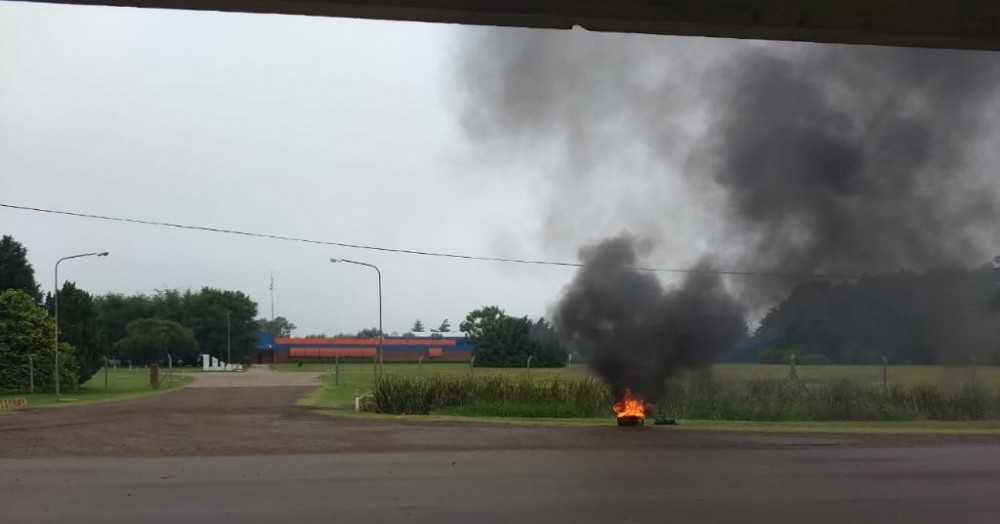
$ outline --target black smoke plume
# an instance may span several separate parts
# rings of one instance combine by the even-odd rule
[[[729,282],[747,311],[761,313],[782,299],[804,274],[855,275],[977,265],[994,255],[1000,243],[996,134],[1000,54],[987,52],[774,43],[525,30],[494,29],[463,32],[459,76],[466,93],[461,118],[472,139],[518,157],[547,148],[565,159],[552,170],[548,228],[570,223],[550,236],[564,238],[574,232],[633,230],[661,244],[685,234],[677,227],[678,187],[712,217],[689,237],[692,251],[730,269],[790,274],[795,278],[739,278]],[[565,335],[592,343],[591,364],[616,387],[624,380],[662,380],[680,367],[702,365],[727,349],[718,347],[731,331],[733,312],[718,281],[697,275],[666,293],[654,276],[610,270],[607,261],[635,262],[635,247],[620,238],[583,251],[586,264],[557,306],[557,328]],[[611,331],[625,336],[613,349]],[[579,210],[610,209],[606,214]],[[725,314],[704,309],[709,304]]]
[[[691,158],[692,175],[708,178],[726,194],[724,212],[729,235],[743,244],[734,264],[793,273],[828,273],[852,275],[963,266],[985,262],[997,245],[998,200],[995,170],[972,164],[977,147],[989,146],[996,136],[986,126],[990,112],[995,112],[1000,76],[1000,54],[980,52],[811,45],[804,51],[786,56],[769,47],[743,53],[713,76],[719,108],[699,153]],[[752,301],[774,302],[787,294],[787,286],[759,280],[740,282]]]
[[[710,273],[690,273],[676,288],[664,289],[652,273],[635,270],[644,245],[634,237],[624,234],[581,249],[580,258],[585,264],[567,288],[554,313],[553,324],[561,334],[575,341],[593,369],[607,382],[617,397],[628,387],[647,400],[655,401],[663,395],[664,378],[683,368],[697,368],[708,364],[731,349],[745,334],[742,306],[727,292],[720,277]]]

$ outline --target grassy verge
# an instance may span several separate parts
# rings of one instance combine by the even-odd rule
[[[355,380],[348,380],[342,375],[340,385],[336,384],[333,376],[325,375],[320,378],[321,386],[310,394],[300,399],[297,403],[299,405],[318,408],[333,409],[349,408],[353,409],[355,396],[363,381]],[[371,380],[369,379],[366,383],[370,389]]]
[[[881,386],[881,366],[798,366],[799,381],[787,381],[787,365],[719,364],[707,373],[688,374],[673,381],[667,398],[657,406],[670,416],[689,421],[683,429],[717,429],[758,431],[881,432],[993,432],[995,421],[1000,420],[1000,399],[996,387],[999,367],[981,367],[976,371],[974,388],[970,385],[971,369],[959,366],[896,366],[889,369],[888,389]],[[477,368],[472,374],[466,364],[444,363],[386,363],[385,376],[401,387],[385,391],[382,410],[399,413],[431,413],[415,420],[456,420],[491,421],[505,417],[522,424],[526,418],[542,424],[558,419],[560,424],[605,424],[603,416],[590,423],[587,416],[604,413],[609,406],[576,412],[574,404],[586,404],[583,398],[531,393],[539,388],[500,388],[496,394],[467,382],[474,377],[477,382],[502,377],[510,384],[558,382],[572,382],[590,376],[581,364],[571,369],[499,369]],[[322,378],[322,386],[299,404],[320,408],[353,410],[355,393],[372,394],[374,386],[372,363],[341,363],[339,385],[330,374]],[[332,363],[294,363],[275,366],[279,370],[332,372]],[[371,399],[365,407],[373,408]]]
[[[870,434],[989,435],[1000,435],[1000,421],[960,421],[876,422],[763,422],[741,421],[685,420],[680,420],[676,426],[648,426],[647,429],[658,431],[704,431],[809,434]],[[617,428],[612,417],[564,418],[535,418],[471,416],[449,415],[438,413],[427,415],[390,415],[346,410],[323,410],[327,414],[344,418],[407,422],[454,423],[565,427],[598,427]]]
[[[4,395],[12,397],[22,396],[28,399],[28,408],[45,407],[60,407],[91,404],[103,402],[126,400],[144,396],[165,393],[179,389],[190,382],[194,378],[186,373],[182,374],[175,372],[172,383],[168,387],[166,375],[161,375],[161,385],[159,389],[153,389],[148,382],[148,372],[141,370],[130,371],[124,370],[108,372],[108,386],[106,392],[104,372],[100,371],[85,384],[76,389],[62,392],[62,400],[57,403],[54,393],[39,393],[32,395]]]

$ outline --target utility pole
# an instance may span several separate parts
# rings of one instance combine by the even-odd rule
[[[170,385],[170,381],[172,381],[172,361],[167,341],[167,334],[164,330],[161,334],[161,338],[162,354],[165,354],[168,360],[168,388]]]
[[[383,349],[384,333],[383,329],[382,316],[383,311],[382,306],[382,298],[381,275],[379,268],[372,264],[345,259],[339,259],[331,258],[330,263],[338,263],[340,262],[368,267],[375,270],[377,274],[378,288],[378,309],[379,327],[377,353],[373,363],[376,382],[380,371],[384,373],[383,358]]]
[[[232,365],[231,352],[231,335],[230,337],[231,332],[230,325],[231,327],[230,318],[230,312],[227,311],[226,315],[227,321],[227,364],[231,366]]]
[[[270,307],[271,313],[270,317],[273,322],[275,317],[274,308],[274,273],[272,270],[270,273]]]

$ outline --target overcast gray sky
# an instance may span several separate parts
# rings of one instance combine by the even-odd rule
[[[341,19],[0,2],[0,202],[72,211],[403,249],[531,259],[574,260],[579,246],[628,230],[655,242],[645,266],[688,267],[707,254],[718,269],[847,274],[984,263],[996,252],[1000,189],[995,174],[1000,107],[995,95],[1000,73],[994,54],[543,30],[509,29]],[[246,291],[269,314],[268,275],[276,274],[275,312],[299,325],[298,333],[355,331],[378,321],[374,273],[363,267],[329,264],[329,257],[359,259],[383,268],[386,331],[405,332],[417,317],[432,327],[447,317],[455,328],[472,308],[495,303],[514,315],[547,314],[573,275],[574,269],[422,257],[39,214],[0,208],[0,230],[25,244],[40,281],[50,291],[52,265],[61,256],[100,249],[113,252],[108,259],[75,260],[65,265],[62,276],[95,293],[154,293],[156,289],[213,287]],[[857,195],[819,177],[832,165],[837,176],[863,177],[867,189]],[[837,165],[814,148],[831,146],[849,162]],[[790,262],[804,248],[811,254],[801,267]],[[660,274],[667,285],[678,275]]]
[[[67,6],[2,2],[0,14],[0,202],[82,212],[185,223],[353,243],[432,251],[573,260],[578,243],[624,227],[611,220],[589,228],[590,212],[581,209],[580,226],[556,241],[541,230],[554,188],[541,189],[545,158],[527,154],[513,162],[493,162],[462,133],[456,102],[462,95],[453,71],[460,28],[454,26],[322,18]],[[329,264],[329,257],[348,257],[377,264],[383,269],[386,331],[405,331],[416,317],[433,326],[448,317],[455,327],[468,311],[483,304],[498,304],[514,314],[543,315],[573,274],[571,269],[425,258],[64,217],[0,209],[0,230],[23,243],[46,291],[52,288],[52,266],[58,257],[93,250],[111,250],[110,258],[78,260],[62,265],[61,276],[93,292],[152,293],[157,289],[213,287],[243,290],[258,302],[262,316],[269,312],[268,278],[276,273],[275,311],[299,325],[298,333],[349,331],[376,324],[375,276],[364,268]],[[697,244],[689,250],[675,249],[655,260],[664,265],[687,263],[697,256]],[[685,199],[678,198],[678,220],[682,220]]]

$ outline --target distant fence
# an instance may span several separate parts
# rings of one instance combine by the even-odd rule
[[[0,412],[7,411],[12,411],[23,408],[28,407],[28,400],[24,397],[13,397],[11,398],[0,398]]]

